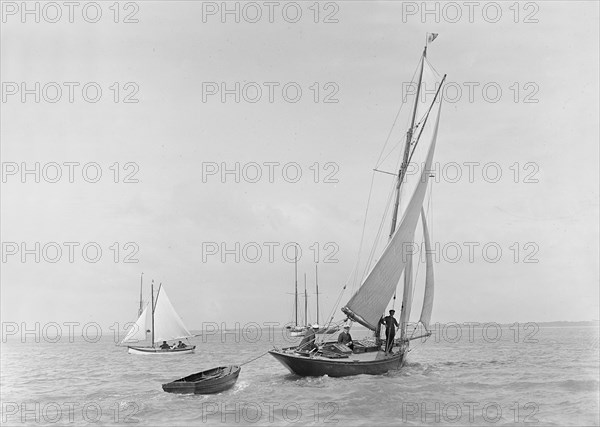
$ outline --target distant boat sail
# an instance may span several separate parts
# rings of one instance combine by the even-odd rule
[[[129,353],[134,354],[180,354],[193,353],[196,346],[175,347],[166,349],[154,345],[165,341],[169,341],[185,339],[193,336],[184,324],[182,320],[175,310],[168,297],[162,283],[159,288],[155,299],[152,284],[152,302],[145,306],[136,322],[130,329],[120,344],[127,344],[138,343],[147,339],[149,333],[151,336],[151,346],[128,346]]]
[[[147,339],[147,333],[151,332],[148,327],[151,323],[149,304],[142,310],[142,312],[139,317],[135,323],[129,330],[127,334],[121,343],[127,344],[128,343],[137,343],[143,341]]]
[[[355,321],[373,331],[377,331],[383,314],[395,293],[400,280],[404,276],[403,298],[400,316],[400,338],[390,352],[383,352],[379,342],[354,342],[353,352],[336,344],[328,343],[309,352],[297,347],[271,350],[271,354],[292,372],[304,376],[343,376],[363,374],[381,374],[393,369],[399,369],[404,363],[410,340],[421,337],[407,337],[407,327],[411,311],[413,290],[412,255],[407,249],[414,244],[415,232],[421,216],[426,252],[426,281],[420,322],[425,328],[425,336],[430,335],[429,327],[432,311],[434,291],[434,279],[428,228],[423,207],[435,150],[441,107],[441,89],[447,76],[439,77],[426,58],[427,45],[420,59],[420,68],[411,123],[406,135],[403,158],[397,177],[396,194],[389,240],[381,255],[356,292],[342,308],[342,312],[351,320]],[[409,164],[417,164],[422,168],[418,174],[406,174]],[[437,87],[435,95],[424,89]]]

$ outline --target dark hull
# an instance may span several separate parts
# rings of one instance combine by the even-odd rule
[[[225,367],[220,367],[190,375],[167,384],[163,384],[162,387],[165,392],[184,394],[212,394],[224,391],[232,387],[236,382],[241,370],[240,366],[229,366]]]
[[[341,377],[365,374],[370,375],[380,375],[392,370],[400,369],[404,362],[404,352],[398,352],[388,356],[384,356],[380,351],[378,358],[374,360],[358,360],[350,358],[344,359],[334,359],[328,360],[324,358],[302,356],[292,352],[288,352],[272,350],[268,352],[293,373],[302,376],[320,376],[327,375],[331,377]]]

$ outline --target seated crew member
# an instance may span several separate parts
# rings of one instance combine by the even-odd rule
[[[343,344],[347,346],[351,349],[353,349],[353,343],[352,338],[349,332],[351,326],[347,325],[345,326],[344,326],[343,330],[338,337],[338,338],[337,342]]]
[[[314,324],[307,330],[305,335],[298,347],[297,350],[302,351],[311,351],[318,348],[315,343],[316,337],[315,333],[319,326]]]
[[[164,340],[160,347],[160,349],[167,350],[171,348],[167,342],[165,341]]]
[[[179,341],[177,347],[178,348],[185,348],[187,347],[186,344],[181,341]]]

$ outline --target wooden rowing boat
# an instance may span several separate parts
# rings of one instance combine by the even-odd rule
[[[166,384],[161,385],[165,392],[184,394],[212,394],[224,391],[232,387],[236,382],[241,370],[240,366],[226,366],[212,369],[193,374]]]

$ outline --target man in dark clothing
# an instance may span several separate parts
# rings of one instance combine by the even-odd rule
[[[302,351],[306,351],[310,352],[312,350],[317,348],[315,342],[316,338],[315,331],[318,329],[318,325],[312,325],[306,332],[304,337],[298,346],[298,350]]]
[[[161,349],[166,350],[170,349],[171,348],[167,342],[165,341],[164,340],[160,347]]]
[[[179,341],[177,347],[178,348],[185,348],[187,347],[186,344],[181,341]]]
[[[349,332],[350,326],[346,325],[344,328],[343,332],[338,336],[338,338],[337,342],[343,344],[347,346],[351,349],[353,349],[353,345],[352,338]]]
[[[384,317],[379,321],[386,326],[386,338],[385,353],[391,353],[394,341],[396,327],[400,326],[394,317],[395,310],[391,309],[389,312],[390,314],[388,316]]]

